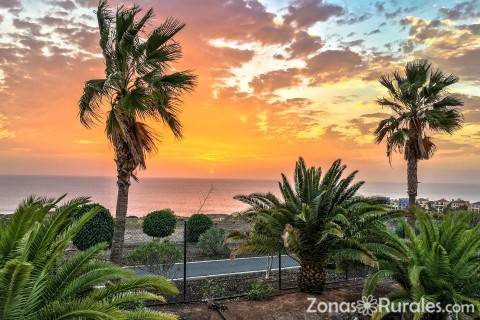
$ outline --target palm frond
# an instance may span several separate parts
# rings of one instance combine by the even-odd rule
[[[106,79],[95,79],[93,80],[89,80],[85,82],[84,90],[79,102],[80,112],[79,110],[79,115],[81,123],[88,128],[92,126],[95,122],[100,120],[100,111],[102,98],[108,93],[105,87]]]
[[[399,289],[390,296],[390,301],[407,298],[420,303],[422,299],[444,307],[449,304],[473,303],[478,306],[478,287],[468,285],[468,283],[476,283],[479,279],[479,268],[478,253],[480,249],[480,237],[477,233],[480,229],[479,225],[471,227],[472,215],[447,215],[442,221],[435,220],[431,215],[421,211],[416,211],[418,231],[414,230],[408,223],[402,222],[407,237],[401,239],[390,231],[384,230],[378,244],[380,250],[373,250],[379,261],[379,270],[368,277],[364,287],[364,293],[371,293],[382,278],[386,278],[395,282]]]
[[[153,52],[158,49],[169,41],[179,32],[185,27],[185,24],[175,19],[176,18],[169,17],[158,27],[151,32],[146,43],[147,45],[147,54],[153,53]]]
[[[65,250],[77,232],[97,213],[94,209],[79,218],[75,218],[73,213],[88,201],[88,198],[78,198],[59,204],[61,199],[52,200],[30,197],[21,204],[12,217],[2,228],[0,235],[2,252],[0,261],[0,318],[5,319],[126,319],[144,315],[157,319],[170,319],[170,315],[147,311],[140,307],[136,310],[128,310],[128,303],[138,303],[147,300],[164,300],[159,294],[174,294],[178,292],[174,285],[164,278],[155,276],[138,278],[130,272],[110,263],[96,260],[97,255],[106,248],[106,244],[100,244],[75,254],[69,258],[65,258]],[[152,290],[158,294],[148,293]]]

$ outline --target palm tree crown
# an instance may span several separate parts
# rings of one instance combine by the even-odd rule
[[[110,106],[106,121],[106,133],[115,148],[125,146],[131,161],[130,166],[145,168],[145,155],[155,149],[155,134],[143,121],[149,118],[163,121],[178,138],[182,136],[182,127],[178,117],[180,97],[185,92],[194,88],[196,78],[190,71],[181,71],[169,73],[169,64],[181,58],[181,47],[172,39],[185,25],[170,17],[166,21],[149,33],[145,40],[140,36],[153,16],[152,9],[148,10],[145,15],[136,21],[140,8],[136,6],[129,8],[120,5],[115,14],[107,7],[107,1],[101,0],[98,7],[97,16],[100,33],[100,45],[105,61],[105,78],[86,81],[83,94],[79,102],[81,123],[87,127],[99,120],[102,102],[106,99]]]
[[[404,75],[397,71],[390,75],[383,75],[379,81],[388,91],[390,98],[381,98],[377,100],[379,105],[390,108],[393,113],[391,117],[381,121],[375,131],[377,144],[386,139],[387,145],[387,154],[390,158],[395,151],[404,152],[406,160],[410,155],[419,160],[431,158],[435,150],[435,145],[427,134],[428,131],[437,132],[452,133],[462,127],[463,121],[462,115],[456,107],[464,105],[462,101],[448,93],[447,88],[459,81],[453,74],[446,74],[438,69],[432,69],[432,65],[426,60],[417,60],[406,64]]]

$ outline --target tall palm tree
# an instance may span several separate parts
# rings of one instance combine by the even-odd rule
[[[98,213],[98,209],[93,209],[78,219],[73,216],[81,205],[88,203],[87,198],[78,198],[59,206],[60,199],[52,200],[29,198],[21,204],[8,222],[0,225],[0,319],[6,320],[79,319],[149,319],[168,320],[178,319],[174,315],[153,311],[142,307],[141,303],[147,300],[164,300],[159,294],[174,294],[179,293],[174,285],[163,277],[157,276],[136,277],[133,273],[109,262],[102,261],[95,258],[109,245],[105,243],[95,245],[70,257],[65,257],[65,252],[75,235]]]
[[[368,234],[367,228],[376,226],[375,220],[387,217],[384,203],[371,203],[355,197],[357,190],[362,186],[363,182],[352,183],[355,177],[356,171],[342,179],[346,166],[341,164],[340,159],[335,162],[322,178],[321,168],[307,167],[301,157],[296,164],[293,188],[284,174],[279,184],[282,200],[269,193],[265,194],[257,193],[245,196],[236,196],[235,198],[250,205],[245,214],[256,217],[255,228],[248,234],[233,233],[230,237],[242,241],[237,251],[243,252],[270,253],[282,248],[301,265],[298,280],[300,290],[311,292],[322,292],[326,280],[325,267],[331,262],[339,263],[347,261],[354,261],[373,266],[377,265],[375,259],[364,243],[362,234]],[[349,219],[354,215],[363,215],[357,219]]]
[[[170,18],[147,34],[146,38],[141,37],[145,32],[146,27],[153,17],[152,9],[148,10],[145,15],[137,19],[141,9],[136,6],[129,8],[120,5],[114,14],[108,7],[106,0],[101,0],[98,7],[97,16],[100,33],[100,45],[105,61],[105,78],[86,81],[83,94],[79,102],[81,124],[89,128],[101,118],[101,107],[104,102],[108,107],[105,132],[114,149],[117,172],[118,191],[114,232],[111,256],[111,260],[117,264],[121,261],[128,201],[128,195],[131,177],[136,179],[134,172],[137,168],[146,169],[146,155],[155,150],[157,139],[153,131],[144,121],[148,119],[159,120],[168,126],[176,138],[182,137],[182,127],[178,117],[182,94],[193,89],[197,78],[189,71],[170,72],[169,64],[178,60],[181,56],[181,46],[172,39],[185,25],[172,18]]]
[[[383,107],[387,107],[393,112],[392,116],[381,121],[375,131],[376,140],[377,144],[386,139],[387,155],[390,161],[394,152],[404,153],[404,157],[407,162],[407,172],[409,204],[410,209],[415,206],[418,186],[417,169],[418,161],[428,159],[434,154],[436,147],[429,135],[431,133],[446,133],[451,134],[463,126],[463,116],[457,107],[462,106],[463,102],[447,92],[448,87],[458,82],[458,78],[452,74],[446,74],[438,69],[433,69],[431,63],[426,60],[417,60],[407,63],[403,73],[396,71],[389,75],[380,76],[379,82],[388,90],[389,97],[377,99],[377,103]]]
[[[472,214],[463,212],[450,213],[438,222],[430,215],[424,212],[416,212],[418,232],[409,224],[401,220],[405,233],[405,238],[400,237],[390,230],[376,231],[379,242],[373,251],[379,262],[379,269],[368,276],[364,286],[364,295],[370,295],[382,280],[390,280],[394,282],[393,290],[388,297],[391,304],[386,309],[378,310],[372,319],[381,319],[392,310],[398,310],[398,304],[405,303],[413,303],[430,302],[434,304],[438,303],[443,310],[448,305],[472,304],[475,310],[466,310],[478,317],[480,313],[480,224],[472,226]],[[419,312],[414,315],[413,319],[431,320],[436,319],[448,319],[448,314],[440,312],[427,313],[424,309],[425,313]],[[455,314],[457,320],[460,314]]]

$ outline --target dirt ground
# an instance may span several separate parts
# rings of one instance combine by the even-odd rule
[[[307,309],[311,302],[306,298],[315,298],[319,301],[330,302],[353,302],[361,299],[362,283],[357,283],[350,285],[345,285],[339,288],[330,288],[320,295],[316,295],[296,292],[285,293],[264,301],[251,301],[244,299],[222,301],[227,310],[222,311],[224,319],[231,320],[302,320],[325,319],[368,319],[368,317],[362,317],[361,315],[329,313],[306,313]],[[206,304],[195,303],[197,304],[184,304],[161,307],[155,309],[173,313],[179,315],[180,319],[189,320],[223,320],[217,311],[208,309]],[[383,294],[388,290],[385,286],[379,290],[378,294]]]

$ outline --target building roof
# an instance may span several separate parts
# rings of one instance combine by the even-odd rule
[[[468,201],[460,199],[456,199],[458,200],[453,200],[452,203],[460,203],[464,204],[465,203],[470,203]]]

